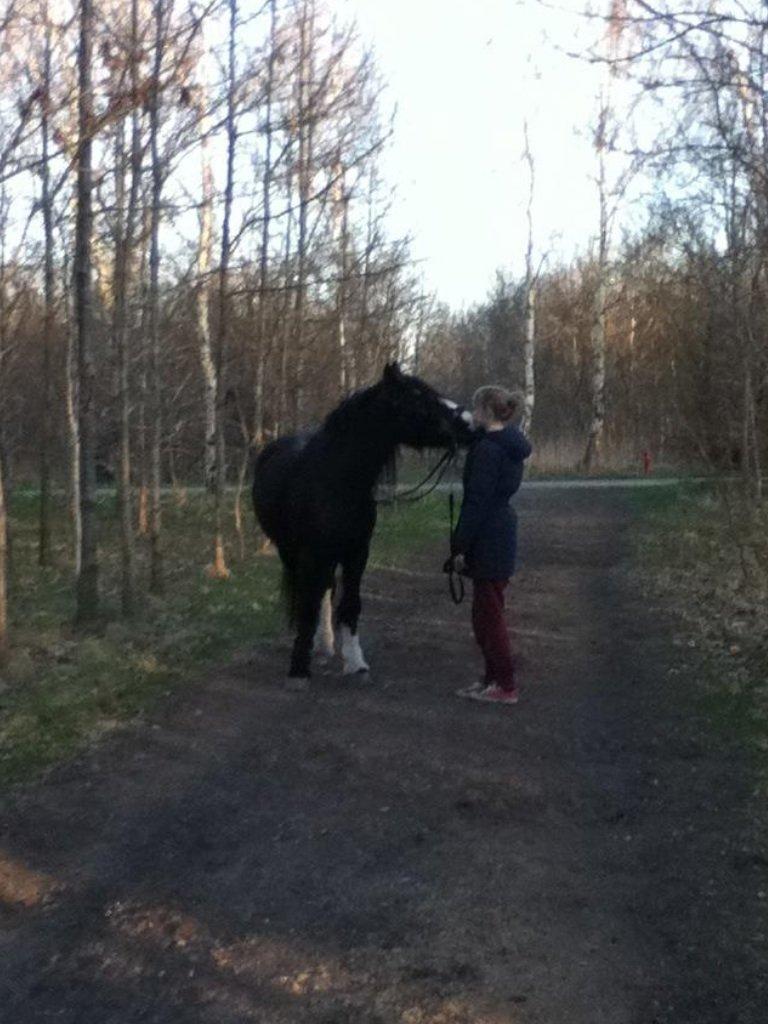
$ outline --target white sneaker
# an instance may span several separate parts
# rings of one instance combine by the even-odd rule
[[[489,686],[467,694],[467,697],[472,700],[488,703],[507,705],[516,705],[519,700],[519,692],[516,688],[511,690],[505,690],[494,684]]]
[[[461,688],[454,692],[460,697],[469,697],[482,691],[488,687],[489,685],[484,677],[480,677],[473,683],[466,687]]]

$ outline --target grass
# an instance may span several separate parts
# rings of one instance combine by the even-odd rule
[[[396,504],[380,506],[378,521],[371,552],[371,565],[383,567],[401,565],[407,560],[408,556],[434,544],[444,538],[447,557],[448,549],[448,497],[442,493],[434,493],[417,502],[400,501]]]
[[[584,453],[584,442],[567,439],[536,444],[529,464],[529,475],[535,478],[580,478],[586,476],[611,479],[643,476],[642,451],[626,445],[606,445],[599,463],[589,474],[585,474],[581,464]],[[677,476],[681,469],[679,465],[654,458],[652,472],[655,477]]]
[[[166,590],[161,598],[142,592],[139,612],[129,621],[119,617],[119,562],[113,493],[100,492],[101,574],[104,615],[97,629],[87,634],[75,632],[72,568],[64,508],[56,509],[54,567],[42,571],[36,564],[36,493],[18,491],[13,502],[14,570],[11,604],[12,647],[7,663],[0,668],[0,786],[28,778],[86,745],[93,737],[152,706],[153,702],[211,664],[276,633],[281,627],[277,557],[259,554],[255,536],[249,533],[243,558],[232,527],[226,538],[231,577],[223,582],[210,579],[204,571],[211,554],[211,510],[205,495],[191,491],[185,501],[170,493],[165,496],[164,523]],[[701,669],[700,704],[716,724],[768,752],[768,622],[765,609],[768,574],[768,517],[719,498],[709,484],[686,484],[675,487],[628,491],[640,521],[635,560],[651,592],[665,597],[679,614],[681,644],[695,644]],[[372,566],[407,565],[413,554],[436,543],[448,547],[448,497],[440,492],[415,503],[382,504],[371,553]],[[147,578],[146,546],[138,541],[138,578]]]
[[[161,598],[141,592],[139,612],[129,620],[120,620],[118,593],[119,568],[113,495],[106,491],[99,495],[100,540],[103,617],[96,629],[86,634],[75,632],[73,582],[64,510],[57,509],[54,535],[57,539],[53,568],[42,570],[36,565],[36,494],[17,493],[12,509],[14,570],[11,592],[11,652],[0,672],[3,682],[0,694],[0,785],[22,779],[67,756],[113,723],[144,710],[160,695],[199,668],[275,631],[279,621],[277,559],[257,556],[255,543],[251,543],[244,559],[232,559],[230,580],[213,581],[203,571],[210,554],[210,509],[202,496],[181,505],[169,496],[164,513],[166,588]],[[147,574],[145,545],[138,543],[138,576],[143,581]],[[228,539],[230,552],[237,549],[233,533]]]
[[[63,503],[54,512],[54,566],[43,570],[36,564],[37,493],[18,490],[11,511],[14,568],[11,591],[11,650],[0,669],[0,787],[31,777],[53,763],[68,757],[119,722],[146,711],[157,699],[211,664],[276,633],[282,626],[278,558],[259,553],[250,510],[245,509],[248,537],[243,558],[233,526],[226,537],[230,579],[211,580],[204,571],[211,554],[210,525],[213,517],[207,497],[199,492],[165,496],[163,534],[166,586],[161,598],[146,593],[148,570],[146,545],[137,538],[137,573],[142,589],[137,614],[127,621],[119,615],[119,560],[114,493],[105,490],[99,493],[101,583],[103,615],[98,627],[87,633],[76,632],[71,548]],[[441,494],[419,503],[382,506],[371,555],[373,565],[396,565],[447,529],[446,499]]]
[[[636,559],[651,594],[662,595],[678,615],[679,633],[675,642],[691,649],[691,664],[696,673],[698,704],[713,726],[757,753],[763,777],[768,773],[768,618],[766,603],[768,588],[768,511],[743,504],[735,491],[690,484],[675,488],[632,492],[630,499],[637,509],[642,524],[636,540]]]

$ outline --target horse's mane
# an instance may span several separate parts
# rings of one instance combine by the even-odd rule
[[[337,407],[328,414],[324,421],[321,429],[323,433],[332,437],[349,436],[354,436],[369,407],[375,399],[378,392],[378,385],[374,385],[367,388],[356,391],[343,400]],[[397,456],[397,447],[393,446],[390,456],[386,459],[379,476],[379,481],[392,485],[396,478]]]
[[[370,404],[378,385],[370,387],[354,392],[346,398],[333,410],[328,414],[323,423],[322,429],[331,434],[339,434],[346,433],[359,424],[361,416]]]

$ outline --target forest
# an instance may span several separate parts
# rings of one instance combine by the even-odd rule
[[[659,466],[738,474],[750,501],[761,497],[767,409],[768,236],[766,26],[762,4],[680,5],[613,0],[604,10],[583,12],[595,42],[572,57],[601,69],[590,136],[594,160],[595,226],[576,256],[566,261],[536,233],[536,154],[521,134],[524,157],[514,188],[527,198],[528,245],[488,285],[488,298],[470,308],[452,309],[425,290],[407,238],[393,235],[388,220],[393,188],[380,173],[381,157],[398,125],[373,53],[354,23],[345,23],[319,0],[270,0],[260,5],[228,2],[6,0],[0,27],[3,83],[0,128],[0,637],[5,635],[7,592],[13,590],[13,494],[35,494],[35,558],[41,567],[66,562],[76,584],[78,621],[99,616],[99,489],[114,488],[122,611],[130,615],[145,587],[158,594],[165,584],[163,506],[186,487],[209,494],[210,540],[198,555],[213,577],[229,575],[226,533],[233,525],[241,546],[255,543],[247,495],[251,459],[267,440],[317,423],[340,397],[375,380],[385,362],[396,359],[460,402],[487,380],[523,387],[538,469],[589,473],[638,469],[643,451]]]

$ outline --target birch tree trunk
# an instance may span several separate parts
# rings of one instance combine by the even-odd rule
[[[198,128],[200,140],[201,166],[201,194],[197,259],[197,282],[196,310],[203,389],[203,407],[205,436],[204,447],[204,484],[209,493],[215,493],[217,466],[217,375],[212,342],[210,316],[210,278],[212,259],[213,233],[213,175],[211,163],[209,138],[210,126],[207,56],[203,41],[203,54],[200,61],[201,81],[198,92]]]
[[[604,42],[607,58],[603,71],[604,76],[600,91],[598,114],[595,136],[595,146],[598,168],[597,178],[599,214],[597,268],[597,280],[593,299],[590,344],[592,363],[590,380],[591,418],[582,467],[588,473],[598,466],[603,456],[603,449],[606,405],[606,326],[608,290],[610,227],[613,209],[609,211],[609,191],[607,175],[607,154],[615,143],[615,134],[612,130],[612,89],[621,39],[625,24],[621,0],[609,0],[607,24]],[[614,204],[621,187],[614,182],[612,193]]]
[[[367,364],[369,353],[369,341],[368,336],[370,316],[371,265],[374,246],[374,193],[375,185],[372,171],[370,179],[367,199],[368,203],[366,222],[366,231],[360,304],[359,325],[359,333],[353,357],[350,385],[352,391],[356,388],[361,377],[361,369]]]
[[[81,562],[82,542],[82,528],[80,490],[81,473],[80,468],[81,456],[79,422],[79,391],[77,373],[77,333],[70,287],[64,287],[64,302],[66,319],[65,396],[69,466],[68,493],[69,515],[72,531],[75,579],[79,578]],[[63,259],[65,280],[70,280],[70,269],[65,246]]]
[[[147,412],[148,397],[147,346],[149,311],[149,254],[152,219],[152,203],[144,206],[140,265],[138,270],[141,309],[139,335],[141,342],[141,350],[138,354],[140,367],[138,385],[137,431],[138,441],[138,479],[137,530],[140,536],[149,537],[149,454]]]
[[[597,278],[593,301],[590,334],[590,346],[592,362],[590,380],[591,418],[586,447],[582,462],[583,471],[590,473],[599,465],[602,455],[605,415],[606,351],[606,325],[608,230],[608,206],[605,153],[607,140],[608,122],[610,114],[607,92],[602,91],[596,138],[596,145],[598,160],[598,186],[599,218]]]
[[[297,268],[294,311],[295,330],[293,340],[295,373],[294,377],[292,426],[295,432],[302,426],[304,372],[306,359],[305,314],[307,275],[308,216],[311,190],[314,131],[312,92],[313,80],[313,52],[312,47],[315,18],[314,0],[303,0],[299,28],[298,92],[297,101],[298,161],[297,173],[299,196],[297,251]]]
[[[347,314],[347,290],[346,286],[349,240],[349,197],[347,193],[345,174],[340,170],[337,193],[335,198],[338,241],[339,249],[339,280],[337,288],[337,328],[339,371],[339,390],[342,397],[349,389],[349,356],[347,348],[346,318]]]
[[[208,571],[213,578],[224,579],[230,575],[225,558],[223,528],[226,458],[223,422],[222,381],[225,357],[229,347],[230,320],[229,271],[231,252],[231,222],[234,182],[234,166],[237,137],[235,115],[237,0],[229,0],[229,23],[226,120],[227,154],[219,272],[219,302],[218,333],[216,357],[215,398],[215,451],[216,455],[214,504],[215,508],[214,560]]]
[[[591,472],[599,465],[602,455],[603,439],[605,419],[605,382],[606,378],[605,321],[605,310],[607,290],[602,269],[601,276],[596,288],[592,313],[592,323],[590,331],[590,343],[592,359],[592,368],[590,381],[591,399],[591,419],[586,448],[583,460],[583,467],[586,472]]]
[[[150,94],[149,122],[151,165],[151,182],[148,305],[148,346],[147,361],[148,393],[147,412],[150,423],[149,468],[149,488],[150,590],[157,595],[163,591],[163,555],[161,545],[162,508],[161,501],[161,461],[162,415],[159,356],[159,243],[160,209],[163,185],[163,170],[159,149],[159,113],[161,78],[164,53],[164,35],[163,0],[156,0],[154,7],[154,39],[153,72]]]
[[[234,507],[235,526],[238,533],[241,559],[245,552],[242,507],[242,496],[251,453],[257,452],[264,442],[265,430],[265,413],[264,392],[266,361],[267,302],[269,274],[269,252],[271,229],[271,210],[273,167],[273,140],[274,136],[273,117],[276,63],[277,57],[277,0],[269,0],[270,29],[269,34],[269,50],[265,88],[265,147],[262,180],[262,223],[259,253],[258,292],[258,311],[256,321],[255,356],[253,399],[253,418],[250,438],[244,437],[245,446],[239,472]]]
[[[535,404],[535,341],[536,319],[536,284],[534,278],[533,255],[533,210],[535,179],[535,168],[529,140],[527,119],[524,123],[524,135],[525,145],[524,156],[529,172],[529,188],[527,210],[528,237],[526,251],[525,312],[524,346],[523,351],[524,373],[524,404],[523,429],[530,430]]]
[[[260,245],[258,311],[256,346],[256,357],[252,446],[255,451],[264,443],[264,378],[266,359],[266,341],[267,303],[269,272],[269,251],[271,227],[271,208],[273,165],[273,141],[274,137],[273,116],[276,65],[278,41],[277,34],[277,0],[270,0],[270,34],[266,89],[264,170],[262,180],[262,228]]]
[[[8,637],[7,575],[7,512],[5,498],[3,461],[0,457],[0,665],[7,651]]]
[[[290,208],[292,193],[292,176],[290,166],[287,174],[286,191],[289,209],[286,218],[284,254],[284,301],[282,305],[282,324],[280,342],[280,353],[277,434],[286,432],[288,417],[288,402],[289,380],[288,367],[291,337],[291,292],[294,282],[292,267],[293,218]]]
[[[117,361],[117,386],[119,433],[119,459],[117,479],[118,513],[120,524],[121,563],[121,607],[124,615],[132,615],[135,609],[135,583],[131,472],[131,434],[130,355],[128,341],[128,310],[129,276],[133,261],[141,170],[140,112],[134,107],[131,120],[130,183],[126,202],[126,159],[123,125],[117,131],[116,160],[116,187],[113,340]],[[131,0],[131,33],[130,76],[132,92],[136,96],[138,91],[139,0]]]
[[[637,451],[644,446],[641,441],[641,414],[639,397],[633,389],[629,399],[629,412],[631,427],[633,448]],[[628,337],[629,372],[630,381],[634,381],[636,373],[636,352],[637,320],[634,310],[634,304],[630,302],[630,321]]]
[[[54,230],[50,177],[50,121],[52,69],[52,41],[48,2],[46,1],[41,12],[44,21],[43,90],[41,105],[41,209],[44,233],[44,314],[41,379],[43,399],[40,429],[40,497],[39,516],[38,561],[41,566],[48,566],[51,560],[50,543],[50,480],[52,391],[51,368],[51,351],[55,320]]]
[[[80,508],[81,512],[80,567],[77,583],[77,620],[82,623],[92,622],[99,613],[97,530],[95,504],[95,373],[93,343],[92,288],[92,135],[94,127],[92,73],[93,9],[92,0],[80,0],[79,11],[80,15],[78,65],[78,107],[77,198],[74,278],[75,319],[77,335],[77,364],[80,459]]]
[[[7,348],[6,335],[8,323],[6,304],[6,284],[5,275],[6,259],[5,252],[7,195],[4,182],[0,194],[0,229],[3,233],[0,237],[0,665],[7,651],[8,618],[7,603],[9,567],[9,520],[6,502],[6,473],[7,455],[5,447],[5,390],[3,386]]]

